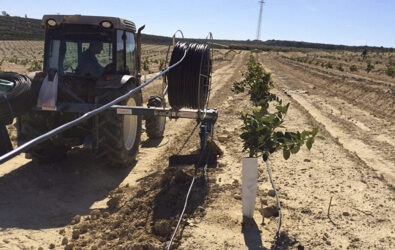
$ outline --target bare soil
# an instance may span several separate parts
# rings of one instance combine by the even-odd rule
[[[286,61],[275,53],[262,53],[256,55],[266,68],[273,72],[276,87],[273,91],[291,105],[285,122],[289,130],[318,126],[325,140],[317,140],[310,152],[305,148],[285,162],[280,153],[269,158],[273,176],[281,198],[283,217],[282,233],[276,245],[280,249],[392,249],[394,244],[394,152],[394,106],[384,104],[395,99],[377,80],[373,91],[370,85],[361,83],[356,91],[356,83],[346,75],[340,78]],[[90,158],[88,153],[80,149],[70,152],[66,161],[53,164],[39,165],[20,156],[0,166],[0,249],[48,249],[52,244],[57,249],[163,249],[167,244],[178,220],[193,173],[193,166],[169,166],[169,157],[175,154],[190,154],[199,148],[198,131],[193,120],[167,121],[165,136],[162,140],[148,140],[144,134],[136,165],[124,170],[109,169]],[[239,113],[250,108],[250,102],[245,94],[236,95],[230,91],[233,81],[240,79],[240,74],[250,52],[237,52],[225,60],[218,60],[213,75],[210,107],[219,109],[219,118],[215,127],[215,142],[223,152],[216,165],[209,166],[206,180],[198,178],[191,195],[185,216],[172,248],[181,249],[269,249],[273,247],[277,217],[260,211],[270,211],[275,202],[264,164],[260,161],[257,202],[253,220],[243,221],[241,213],[241,158],[247,156],[241,150]],[[149,96],[156,91],[152,86],[144,95]]]

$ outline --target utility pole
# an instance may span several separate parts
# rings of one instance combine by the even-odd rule
[[[257,2],[260,4],[260,8],[258,21],[257,34],[256,40],[260,40],[261,23],[262,17],[262,11],[264,2],[265,1],[261,0]]]

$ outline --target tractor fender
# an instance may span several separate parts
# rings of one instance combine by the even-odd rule
[[[107,75],[99,78],[96,82],[95,88],[113,89],[117,89],[121,87],[126,83],[131,80],[133,80],[137,82],[137,78],[135,76],[129,75]]]

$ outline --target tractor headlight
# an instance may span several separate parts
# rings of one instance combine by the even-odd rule
[[[48,25],[53,27],[54,26],[58,25],[57,24],[55,20],[53,19],[48,19],[47,22]]]
[[[111,28],[112,27],[112,23],[108,21],[102,21],[101,24],[102,27],[107,28]]]

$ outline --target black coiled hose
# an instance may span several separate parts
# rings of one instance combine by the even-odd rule
[[[184,108],[205,109],[208,101],[210,87],[211,65],[211,56],[209,44],[185,43],[178,42],[175,46],[172,53],[170,61],[170,65],[172,65],[176,62],[183,56],[185,51],[187,51],[186,57],[181,64],[171,70],[167,75],[168,81],[168,97],[170,106],[177,109]]]
[[[32,84],[30,80],[27,76],[16,73],[10,72],[0,73],[0,78],[14,83],[14,87],[6,93],[0,93],[0,124],[7,125],[11,123],[15,117],[29,111],[35,104],[38,95],[38,91],[33,91]]]

